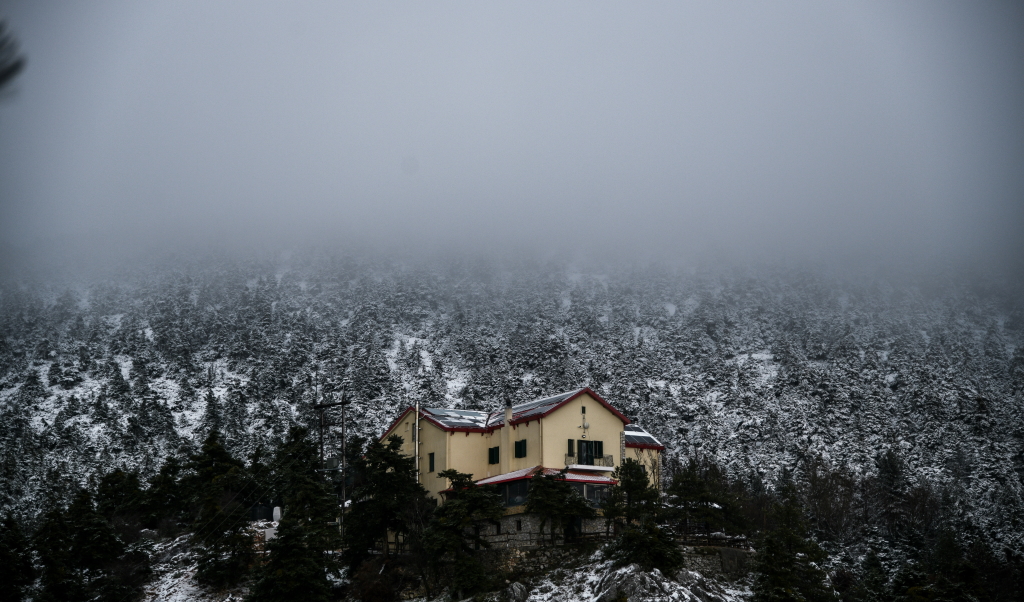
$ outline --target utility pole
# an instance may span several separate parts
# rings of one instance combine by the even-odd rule
[[[333,426],[333,424],[325,424],[325,413],[327,409],[340,406],[342,409],[342,447],[341,470],[342,489],[341,496],[343,505],[346,503],[346,440],[345,407],[351,402],[346,397],[346,389],[343,387],[340,401],[315,405],[313,408],[319,410],[320,414],[319,427],[320,457],[321,471],[325,471],[324,452],[324,442],[323,435],[325,426]],[[342,532],[344,529],[344,519],[345,511],[343,506],[340,519]]]
[[[319,429],[320,453],[321,470],[324,470],[324,451],[323,434],[325,426],[334,426],[334,424],[325,424],[325,411],[330,408],[341,406],[343,410],[342,426],[343,448],[344,449],[345,440],[344,407],[350,402],[346,398],[344,389],[342,393],[341,401],[321,404],[318,404],[312,407],[320,412]]]

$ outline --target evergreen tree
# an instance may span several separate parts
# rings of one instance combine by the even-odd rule
[[[556,543],[559,530],[563,533],[563,539],[571,538],[575,522],[580,519],[590,519],[596,517],[596,512],[582,495],[565,480],[566,469],[563,469],[560,473],[547,475],[541,471],[535,474],[531,481],[525,512],[536,514],[541,517],[540,531],[542,535],[546,525],[550,525],[551,543]]]
[[[827,556],[809,536],[795,485],[786,474],[780,483],[779,500],[774,509],[775,526],[761,538],[755,560],[754,602],[814,602],[831,600],[834,596],[826,584],[826,575],[819,565]]]
[[[404,537],[408,532],[408,525],[404,519],[406,511],[426,495],[425,489],[416,481],[414,459],[401,453],[402,438],[393,434],[385,443],[375,441],[369,445],[364,455],[355,462],[353,469],[359,476],[351,492],[351,505],[345,520],[346,561],[354,568],[368,558],[371,549],[380,546],[386,558],[390,555],[388,540],[389,533],[397,537]]]
[[[865,602],[882,602],[887,599],[888,578],[884,568],[876,552],[872,548],[865,556],[861,563],[859,579],[849,599]]]
[[[223,426],[223,421],[222,410],[220,406],[220,401],[214,394],[212,389],[208,389],[204,399],[205,403],[205,411],[202,422],[204,428],[212,432],[216,431],[219,435]]]
[[[125,546],[96,509],[91,494],[86,490],[81,490],[67,510],[67,521],[71,537],[70,560],[69,564],[78,574],[86,592],[91,596],[110,589],[110,568],[125,552]]]
[[[635,459],[626,458],[612,475],[619,482],[611,488],[609,497],[603,505],[605,518],[611,521],[617,520],[626,524],[632,523],[644,518],[657,520],[660,507],[659,492],[651,486],[647,473],[643,465]]]
[[[121,469],[116,469],[102,477],[98,486],[96,496],[96,504],[99,513],[110,522],[117,519],[139,521],[143,502],[143,495],[137,473],[127,472]]]
[[[128,600],[138,595],[142,583],[149,571],[148,556],[136,550],[130,550],[98,512],[88,490],[81,490],[66,511],[54,507],[46,514],[35,539],[41,566],[41,588],[38,599],[44,601]]]
[[[682,556],[671,537],[657,524],[662,513],[659,492],[651,484],[642,464],[627,457],[613,475],[619,482],[611,488],[609,497],[604,504],[604,513],[609,522],[618,522],[620,533],[609,550],[617,565],[637,564],[646,570],[657,568],[666,574],[672,574],[683,565]]]
[[[447,585],[462,598],[476,591],[486,591],[493,581],[495,573],[486,566],[478,551],[489,547],[489,543],[481,537],[480,527],[492,525],[504,515],[504,509],[500,495],[491,487],[474,485],[471,475],[449,469],[438,473],[438,478],[449,479],[450,485],[443,504],[437,507],[424,527],[418,528],[416,524],[410,525],[413,553],[417,560],[429,594],[433,593],[441,583]]]
[[[182,467],[177,457],[172,455],[167,458],[157,474],[150,478],[148,487],[144,493],[142,502],[143,524],[148,528],[158,529],[168,536],[177,532],[178,525],[187,512],[187,501],[185,489],[180,481],[182,471]]]
[[[31,586],[35,579],[35,571],[32,563],[30,543],[23,533],[19,524],[14,518],[7,515],[0,524],[0,599],[13,602],[18,602],[26,598],[27,589]]]
[[[709,533],[719,531],[735,534],[744,533],[746,526],[746,521],[742,511],[743,495],[727,477],[724,471],[711,459],[705,458],[692,458],[683,466],[673,471],[671,482],[666,491],[674,503],[672,521],[678,523],[683,533],[702,532]]]
[[[237,584],[244,576],[253,558],[252,537],[246,532],[248,509],[242,496],[246,478],[244,466],[225,449],[220,432],[212,429],[204,442],[201,451],[190,458],[188,468],[191,473],[186,480],[186,484],[198,506],[194,522],[194,536],[196,543],[198,566],[196,577],[200,584],[217,587],[229,587]]]
[[[131,389],[128,383],[125,379],[121,370],[121,366],[115,361],[111,361],[108,367],[109,377],[107,385],[107,394],[109,398],[121,403],[126,403],[130,401]]]
[[[645,570],[659,569],[665,575],[672,575],[683,566],[684,562],[682,554],[672,537],[650,517],[644,517],[635,523],[627,524],[610,547],[609,551],[617,566],[636,564]]]
[[[325,601],[330,599],[329,573],[337,568],[331,552],[341,547],[336,523],[338,508],[335,496],[321,474],[317,472],[319,460],[317,447],[309,439],[305,428],[292,427],[288,438],[278,449],[271,468],[276,482],[280,486],[284,504],[282,516],[276,538],[269,542],[269,561],[262,567],[258,581],[253,587],[249,598],[250,602],[272,602],[298,600],[309,602]]]
[[[54,506],[44,513],[33,539],[33,544],[39,560],[40,576],[39,592],[35,599],[41,602],[72,602],[89,599],[87,593],[71,560],[71,550],[72,532],[67,523],[63,507]]]

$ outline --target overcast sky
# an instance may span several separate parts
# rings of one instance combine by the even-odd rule
[[[719,253],[744,257],[857,255],[958,258],[1016,255],[1024,228],[1024,11],[1019,3],[947,2],[668,3],[530,2],[175,2],[0,2],[0,11],[28,57],[28,67],[0,104],[0,238],[9,247],[72,239],[158,247],[209,243],[282,245],[337,241],[379,246],[555,250],[568,253],[681,257]]]

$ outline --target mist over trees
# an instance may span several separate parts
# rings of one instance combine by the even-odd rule
[[[566,265],[469,262],[406,264],[340,257],[304,256],[265,262],[216,261],[187,268],[160,268],[116,280],[52,284],[8,281],[0,292],[0,427],[3,501],[13,515],[37,543],[62,540],[61,508],[94,505],[101,520],[167,533],[195,528],[204,581],[223,584],[237,582],[252,562],[239,531],[203,532],[199,526],[216,518],[234,524],[245,507],[267,497],[250,486],[250,474],[275,474],[282,458],[306,455],[293,428],[316,425],[312,404],[346,382],[348,434],[373,441],[408,402],[484,410],[588,384],[657,436],[669,449],[665,510],[642,511],[631,539],[652,552],[663,536],[716,532],[756,539],[773,533],[780,558],[820,546],[828,560],[817,564],[852,601],[866,589],[936,586],[941,566],[976,572],[942,588],[976,587],[979,577],[1012,584],[1022,549],[1024,446],[1021,431],[1024,388],[1024,314],[1012,283],[954,278],[912,281],[845,278],[801,270],[689,271],[656,266],[581,271]],[[318,537],[299,520],[276,546],[304,549]],[[310,476],[289,475],[310,509],[318,503]],[[134,542],[127,534],[106,562],[115,567]],[[408,518],[395,509],[388,524],[404,530]],[[134,587],[130,578],[124,585],[80,582],[79,588]],[[23,546],[17,532],[4,530],[6,545]],[[338,439],[328,436],[328,453],[339,453]],[[674,564],[670,555],[643,562]],[[440,564],[424,574],[446,575]],[[93,498],[75,497],[84,487]]]

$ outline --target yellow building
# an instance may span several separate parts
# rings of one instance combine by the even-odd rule
[[[435,497],[450,486],[447,480],[436,477],[442,470],[453,469],[470,474],[482,484],[498,484],[507,506],[518,506],[525,502],[527,482],[535,472],[568,469],[567,480],[594,503],[603,498],[609,485],[614,484],[612,473],[626,457],[634,458],[645,466],[653,484],[659,486],[663,445],[588,387],[550,397],[512,406],[493,412],[421,408],[418,417],[414,408],[407,408],[382,436],[382,441],[395,434],[403,438],[403,453],[415,456],[417,423],[419,434],[419,481]]]

